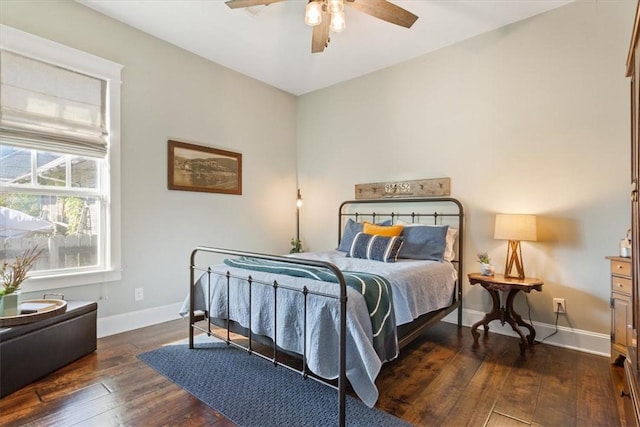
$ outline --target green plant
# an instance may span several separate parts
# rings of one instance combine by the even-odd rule
[[[293,238],[292,238],[290,243],[292,247],[289,253],[299,253],[303,252],[303,249],[301,240]]]
[[[63,210],[64,214],[65,222],[69,225],[67,233],[69,235],[74,235],[78,234],[78,230],[80,221],[85,204],[84,200],[80,198],[74,197],[67,197],[63,199]]]
[[[0,196],[0,206],[7,207],[35,217],[39,217],[41,213],[41,200],[40,196],[17,193],[5,193]]]
[[[7,260],[3,261],[1,270],[3,285],[2,283],[3,288],[0,291],[0,296],[11,294],[19,290],[23,281],[27,279],[27,274],[34,264],[37,259],[41,256],[45,249],[40,249],[36,246],[32,248],[25,250],[22,255],[18,256],[11,265]]]
[[[477,261],[482,264],[491,264],[491,258],[489,257],[487,252],[482,252],[484,253],[478,253],[477,256]]]

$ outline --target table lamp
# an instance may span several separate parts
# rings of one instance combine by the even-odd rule
[[[521,241],[537,241],[536,215],[523,214],[496,214],[495,221],[494,239],[509,240],[506,260],[504,278],[516,278],[521,280],[525,278],[525,274],[524,269],[521,252]],[[511,273],[515,266],[516,274]]]

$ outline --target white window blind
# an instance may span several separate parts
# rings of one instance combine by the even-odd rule
[[[120,90],[122,65],[100,57],[0,24],[0,158],[0,205],[56,223],[56,234],[38,236],[49,254],[40,259],[43,265],[36,265],[23,291],[30,292],[117,281],[121,279],[120,158]],[[12,244],[32,245],[35,235],[24,239],[14,239]],[[9,250],[19,250],[18,246],[12,246]]]
[[[107,151],[108,141],[107,125],[105,118],[106,81],[3,50],[0,54],[0,137],[3,143],[28,148],[41,149],[91,157],[104,157]]]

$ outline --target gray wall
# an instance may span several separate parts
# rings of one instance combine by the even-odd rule
[[[506,242],[493,240],[494,213],[530,213],[539,215],[540,242],[522,244],[526,274],[545,280],[544,292],[530,294],[533,320],[553,324],[552,297],[566,298],[568,316],[560,318],[560,325],[606,334],[610,326],[608,262],[603,257],[618,254],[618,243],[629,227],[629,83],[625,76],[625,65],[635,9],[635,1],[579,1],[381,71],[300,97],[298,113],[298,169],[306,203],[303,212],[303,236],[312,250],[336,246],[335,210],[341,200],[354,198],[354,185],[360,183],[443,177],[452,177],[452,196],[461,199],[467,209],[466,272],[477,271],[476,252],[489,251],[499,273],[504,271]],[[465,307],[486,312],[490,301],[481,288],[467,286]],[[527,313],[523,299],[518,298],[519,311]]]
[[[123,269],[121,281],[100,285],[61,289],[68,299],[99,300],[99,317],[129,312],[176,303],[184,298],[188,289],[189,255],[192,248],[198,245],[250,248],[268,252],[287,252],[295,229],[296,97],[210,62],[118,22],[70,0],[3,1],[0,8],[0,23],[118,62],[124,66],[122,76],[122,249]],[[174,191],[167,190],[167,139],[183,140],[243,153],[243,196]],[[134,288],[143,287],[145,299],[134,303]],[[27,294],[23,298],[40,298],[41,294]]]

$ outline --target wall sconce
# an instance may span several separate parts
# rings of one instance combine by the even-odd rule
[[[297,207],[296,220],[297,229],[296,234],[296,239],[299,243],[300,239],[300,209],[302,205],[303,200],[301,194],[300,189],[297,190],[296,207]]]
[[[536,215],[512,214],[497,214],[495,220],[494,239],[509,240],[504,275],[505,278],[516,278],[521,280],[525,278],[525,274],[521,252],[521,241],[537,241]],[[512,271],[515,266],[517,275],[513,275]]]

